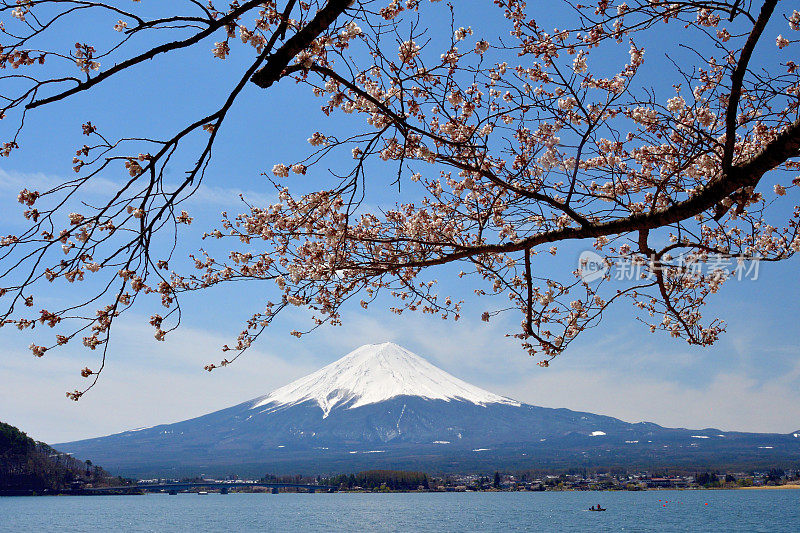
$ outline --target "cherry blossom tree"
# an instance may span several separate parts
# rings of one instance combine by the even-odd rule
[[[569,27],[544,27],[547,11],[519,0],[494,0],[492,31],[459,25],[459,6],[424,0],[233,1],[224,8],[191,0],[170,3],[170,14],[145,18],[137,0],[130,4],[79,0],[18,0],[2,2],[2,121],[7,137],[1,154],[8,157],[24,147],[26,115],[93,89],[142,63],[194,46],[206,50],[210,61],[240,61],[243,70],[215,112],[198,117],[164,140],[137,131],[129,137],[109,138],[88,119],[81,127],[87,139],[71,163],[76,177],[47,191],[23,190],[19,196],[29,228],[0,242],[2,324],[28,330],[41,323],[58,331],[51,345],[31,345],[35,356],[75,340],[103,354],[98,368],[81,371],[91,384],[67,395],[76,400],[95,383],[104,366],[113,324],[140,296],[157,295],[166,311],[149,320],[159,341],[180,323],[180,294],[240,280],[263,280],[275,289],[275,298],[261,304],[228,350],[235,354],[206,369],[227,365],[247,349],[283,310],[295,305],[310,310],[309,330],[324,323],[341,324],[343,305],[369,307],[383,292],[394,298],[393,313],[412,311],[457,320],[464,312],[477,312],[487,322],[500,313],[517,313],[521,324],[511,334],[544,367],[586,329],[597,325],[612,302],[630,300],[644,326],[700,346],[714,343],[725,328],[720,318],[703,319],[703,305],[734,273],[710,264],[722,258],[737,262],[786,260],[800,247],[797,200],[791,198],[800,180],[800,79],[796,63],[800,14],[789,1],[650,1],[562,3]],[[172,252],[155,246],[158,237],[179,239],[178,225],[193,222],[181,205],[203,181],[218,133],[245,86],[261,87],[265,100],[276,83],[295,84],[318,98],[325,118],[309,135],[307,158],[267,163],[265,175],[279,200],[271,205],[253,205],[205,234],[231,251],[224,257],[198,252],[191,272],[171,268]],[[638,267],[636,279],[614,284],[609,272],[588,280],[576,260],[574,271],[553,272],[538,265],[573,241],[586,244],[607,265],[623,260]],[[78,25],[89,14],[118,30],[116,42],[77,42],[71,50],[53,47],[48,37],[60,25]],[[368,209],[362,199],[376,169],[391,173],[406,200],[382,210]],[[466,309],[463,300],[438,294],[436,274],[450,264],[486,302],[484,309]],[[101,204],[69,212],[94,178],[116,173],[127,177]],[[53,283],[76,284],[74,306],[56,310],[40,309],[35,296]],[[180,153],[194,150],[196,135],[206,136],[183,180],[175,187],[164,179],[165,166]],[[669,73],[646,74],[649,50],[676,50]],[[90,277],[103,281],[89,297],[79,287]],[[354,132],[341,126],[355,119],[360,126]]]

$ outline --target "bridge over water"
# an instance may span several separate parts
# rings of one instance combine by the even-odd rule
[[[143,492],[166,492],[170,494],[197,489],[202,490],[206,489],[217,490],[223,494],[227,494],[232,488],[255,487],[270,488],[272,493],[276,493],[281,489],[291,488],[311,493],[318,492],[331,492],[337,490],[336,486],[287,483],[237,482],[220,482],[210,481],[208,482],[183,482],[148,484],[137,484],[114,487],[103,487],[82,489],[83,494],[127,494]]]

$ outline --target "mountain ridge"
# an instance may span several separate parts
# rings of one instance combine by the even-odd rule
[[[61,445],[67,451],[93,457],[114,471],[131,476],[174,475],[179,476],[203,473],[297,473],[324,474],[368,468],[410,469],[431,471],[486,471],[509,468],[570,468],[576,466],[688,466],[706,467],[739,465],[743,468],[794,464],[800,460],[800,436],[796,433],[787,435],[665,428],[650,422],[628,423],[610,416],[530,405],[488,392],[444,372],[415,354],[391,343],[362,346],[331,364],[270,393],[200,417]]]

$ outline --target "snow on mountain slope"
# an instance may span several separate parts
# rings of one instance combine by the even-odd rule
[[[431,364],[419,356],[393,343],[364,345],[331,364],[253,401],[252,409],[265,407],[262,412],[269,412],[311,400],[317,402],[326,418],[337,405],[346,404],[348,409],[380,402],[401,395],[415,396],[445,401],[456,400],[471,402],[478,405],[501,404],[520,406],[518,402],[489,392],[458,379]]]

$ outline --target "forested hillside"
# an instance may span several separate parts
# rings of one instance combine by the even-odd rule
[[[88,486],[102,486],[118,484],[122,481],[112,477],[105,471],[88,460],[84,462],[56,450],[44,443],[35,441],[17,428],[0,421],[0,493],[56,492],[84,488]]]

